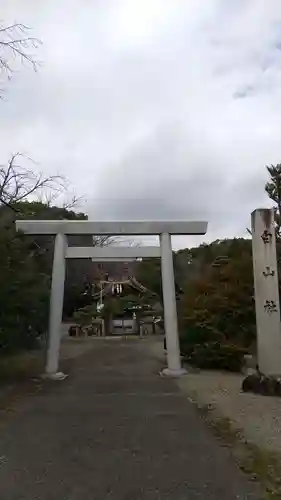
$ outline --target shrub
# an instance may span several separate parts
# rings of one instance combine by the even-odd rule
[[[30,250],[30,243],[23,235],[15,232],[15,227],[8,229],[2,229],[0,233],[0,305],[0,356],[23,349],[29,349],[37,346],[37,341],[45,332],[47,328],[49,304],[49,295],[50,277],[40,269],[40,259],[35,257]]]
[[[209,369],[226,370],[234,372],[240,372],[244,363],[244,356],[248,351],[245,349],[234,345],[219,343],[221,342],[206,342],[202,344],[194,344],[190,349],[188,355],[188,361],[192,364],[203,369]]]
[[[196,324],[186,326],[185,332],[181,334],[180,339],[180,349],[182,354],[189,356],[193,351],[196,345],[201,345],[205,343],[212,342],[216,342],[223,341],[223,335],[218,331],[213,328],[203,324],[196,325]]]
[[[202,343],[210,341],[217,341],[223,337],[221,333],[213,328],[205,324],[192,324],[186,328],[185,332],[181,334],[181,343],[184,344],[189,344],[189,345]]]

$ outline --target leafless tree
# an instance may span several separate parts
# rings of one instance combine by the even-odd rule
[[[1,225],[10,223],[22,214],[19,202],[28,201],[38,201],[49,207],[56,205],[67,210],[71,210],[76,207],[78,203],[81,203],[82,197],[78,197],[72,193],[69,197],[69,184],[65,178],[58,175],[54,176],[44,176],[42,172],[36,172],[35,164],[32,160],[21,153],[13,154],[7,165],[0,165],[0,206],[6,206],[12,210],[4,211],[1,215]],[[93,246],[107,246],[116,242],[118,239],[107,235],[93,236]],[[27,160],[27,165],[22,165],[23,160]],[[42,218],[44,218],[44,212],[42,212]],[[32,168],[29,167],[31,162]]]
[[[5,26],[0,21],[0,73],[10,79],[11,79],[13,73],[16,69],[18,63],[29,66],[36,71],[39,64],[36,60],[33,52],[38,49],[41,41],[37,38],[29,36],[29,27],[23,24],[17,23],[11,25]]]
[[[82,197],[78,197],[72,193],[69,197],[69,184],[63,176],[56,175],[48,176],[44,176],[42,172],[36,172],[35,163],[33,160],[21,153],[14,153],[6,165],[0,165],[0,208],[5,206],[11,209],[7,211],[3,211],[0,218],[1,226],[11,222],[21,215],[21,208],[19,202],[28,201],[38,201],[49,207],[54,206],[55,201],[57,206],[67,210],[71,210],[81,203]],[[119,238],[106,235],[93,236],[92,242],[93,246],[107,246],[119,242]],[[44,218],[44,212],[42,212],[42,218]],[[27,161],[23,166],[24,160]],[[32,168],[29,167],[32,163]]]
[[[37,192],[37,200],[39,201],[48,207],[54,206],[55,204],[66,210],[71,210],[75,208],[80,205],[83,200],[83,196],[77,196],[74,192],[70,192],[70,186],[66,179],[59,176],[62,182],[60,184],[59,189],[53,189],[53,184],[46,189],[47,186],[45,186],[43,192],[38,196]]]
[[[45,190],[51,190],[55,193],[61,193],[65,188],[65,182],[63,177],[59,176],[49,176],[45,177],[42,172],[37,173],[32,169],[27,166],[23,166],[16,161],[20,158],[25,158],[32,162],[32,160],[20,153],[13,154],[7,165],[0,165],[0,205],[6,205],[13,209],[16,203],[32,198],[36,193],[36,197]]]

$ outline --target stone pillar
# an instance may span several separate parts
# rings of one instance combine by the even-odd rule
[[[47,355],[46,376],[52,378],[61,378],[65,377],[62,373],[58,373],[59,358],[59,354],[61,338],[61,326],[63,306],[65,271],[65,254],[67,242],[65,236],[61,234],[57,234],[55,240],[52,276],[50,304],[49,329],[48,348]]]
[[[174,376],[182,375],[185,371],[181,367],[178,330],[177,313],[175,289],[173,259],[171,240],[171,235],[167,233],[160,234],[161,256],[162,290],[163,292],[164,318],[167,353],[168,368],[162,371],[165,375]]]
[[[253,256],[254,279],[257,334],[257,350],[259,369],[266,375],[281,375],[281,339],[280,316],[279,290],[278,281],[275,228],[274,223],[274,211],[271,209],[257,209],[252,214],[252,234]]]

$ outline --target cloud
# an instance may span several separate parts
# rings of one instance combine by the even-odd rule
[[[85,195],[87,209],[92,217],[107,218],[188,218],[203,218],[210,221],[208,239],[245,234],[251,210],[268,203],[263,188],[266,179],[265,164],[280,162],[281,106],[281,13],[275,0],[222,0],[189,2],[185,0],[104,0],[86,1],[82,10],[79,0],[49,1],[39,5],[34,0],[18,1],[2,0],[2,20],[8,23],[17,20],[33,27],[35,36],[41,37],[44,43],[38,54],[43,63],[38,75],[23,68],[8,85],[1,107],[0,134],[2,164],[12,151],[24,151],[34,158],[46,173],[62,172],[74,184],[78,194]],[[201,238],[177,239],[177,245],[198,243]]]

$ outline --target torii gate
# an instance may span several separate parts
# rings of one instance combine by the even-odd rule
[[[147,257],[161,257],[161,266],[165,331],[167,350],[167,359],[168,367],[162,372],[169,376],[179,376],[185,372],[181,367],[178,330],[172,249],[171,240],[171,235],[202,235],[206,234],[208,222],[202,221],[88,221],[50,220],[16,220],[16,228],[30,235],[55,235],[55,243],[53,265],[50,303],[49,336],[46,371],[46,376],[53,379],[62,378],[63,374],[58,372],[61,335],[61,328],[65,274],[65,258],[91,258],[95,260],[123,260]],[[131,235],[160,235],[160,247],[69,247],[68,247],[66,235],[88,235],[101,235],[120,236]]]

